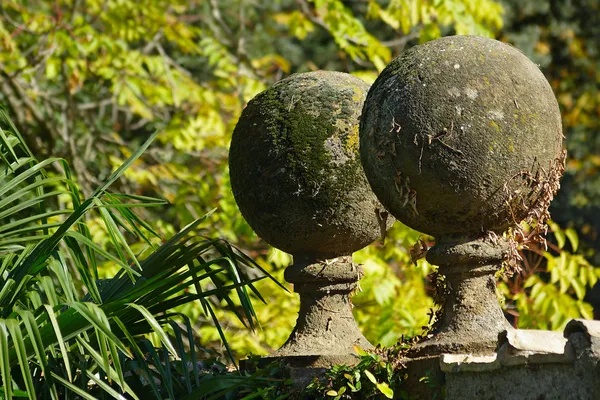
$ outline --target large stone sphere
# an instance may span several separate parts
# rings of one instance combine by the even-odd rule
[[[335,72],[318,71],[293,75],[277,83],[251,100],[245,109],[233,133],[230,149],[230,174],[233,193],[241,212],[255,232],[270,244],[288,253],[329,256],[348,255],[374,241],[381,235],[382,231],[379,221],[387,215],[370,188],[361,165],[358,149],[359,141],[358,134],[360,113],[369,87],[365,82],[351,75]],[[393,217],[386,220],[389,225]]]
[[[473,36],[453,36],[442,38],[414,47],[403,53],[386,67],[371,88],[364,106],[360,129],[360,152],[365,172],[373,190],[384,205],[397,219],[419,231],[436,236],[470,235],[490,231],[499,232],[531,215],[545,211],[538,209],[549,203],[544,200],[558,183],[562,151],[562,130],[559,109],[551,88],[538,67],[516,48],[495,40]]]

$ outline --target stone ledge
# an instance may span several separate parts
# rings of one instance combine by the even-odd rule
[[[566,354],[565,349],[567,341],[561,332],[538,330],[522,330],[516,329],[503,332],[499,335],[498,350],[498,357],[502,366],[516,366],[530,364],[565,363],[572,361]]]
[[[496,370],[500,368],[499,360],[496,354],[488,356],[478,356],[467,354],[444,354],[440,356],[440,365],[441,371],[446,373],[469,372],[479,372]]]
[[[446,399],[532,400],[573,399],[591,400],[600,398],[600,321],[592,321],[577,319],[569,322],[563,332],[513,329],[502,332],[498,338],[497,353],[483,356],[468,354],[442,354],[439,359],[439,365],[443,378]]]
[[[576,332],[584,333],[590,338],[600,338],[600,321],[596,321],[581,319],[572,319],[566,326],[564,330],[564,337],[567,338],[572,334]]]

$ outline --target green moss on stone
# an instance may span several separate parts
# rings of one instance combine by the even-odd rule
[[[344,252],[353,251],[377,238],[377,221],[374,209],[380,206],[368,185],[358,154],[358,123],[368,86],[364,81],[347,74],[320,71],[315,73],[298,74],[277,83],[253,99],[245,109],[234,131],[230,152],[230,166],[233,191],[241,211],[255,231],[267,241],[288,252]],[[346,237],[341,246],[337,237]]]

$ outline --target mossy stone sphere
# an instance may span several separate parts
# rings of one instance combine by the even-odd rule
[[[233,194],[244,217],[259,236],[272,245],[288,253],[329,256],[348,255],[374,241],[382,234],[377,215],[384,210],[370,188],[361,165],[358,149],[359,141],[358,134],[360,113],[369,87],[365,82],[351,75],[337,72],[318,71],[293,75],[277,83],[251,100],[243,112],[233,133],[230,149],[230,175]]]
[[[360,128],[360,153],[367,178],[381,202],[397,219],[419,231],[436,236],[468,235],[490,231],[499,232],[529,216],[530,208],[540,206],[540,196],[548,195],[534,183],[546,180],[558,184],[558,178],[549,176],[557,173],[562,153],[562,130],[559,109],[551,87],[537,66],[516,48],[495,40],[473,36],[454,36],[441,38],[407,50],[387,66],[370,89],[364,108]]]

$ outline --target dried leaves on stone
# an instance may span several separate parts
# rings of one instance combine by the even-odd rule
[[[520,249],[527,249],[530,243],[542,243],[546,248],[547,221],[550,217],[549,210],[550,203],[560,188],[560,181],[565,169],[566,150],[563,150],[561,154],[549,167],[547,171],[540,165],[535,174],[529,171],[522,171],[512,179],[522,178],[531,193],[527,199],[529,205],[522,204],[529,212],[524,220],[532,229],[525,231],[520,222],[514,219],[514,225],[509,231],[509,256],[506,262],[506,272],[508,276],[521,271],[522,258],[519,252]],[[514,218],[511,205],[516,193],[509,193],[509,181],[504,185],[504,190],[509,195],[507,204]]]

